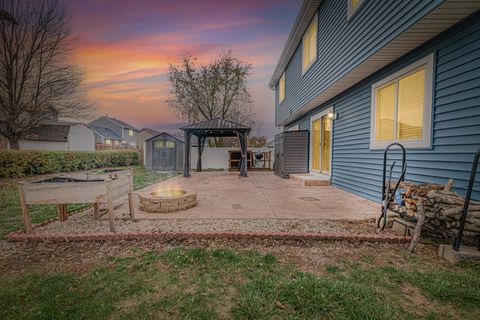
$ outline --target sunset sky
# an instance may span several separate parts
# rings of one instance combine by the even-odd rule
[[[148,127],[160,130],[172,130],[183,124],[165,102],[169,94],[169,87],[166,76],[169,64],[177,62],[185,53],[193,54],[203,61],[210,61],[223,49],[232,49],[235,55],[253,64],[252,75],[249,80],[249,87],[253,96],[256,121],[262,124],[260,134],[271,137],[274,133],[274,92],[268,88],[268,82],[300,6],[302,0],[187,0],[63,0],[72,19],[74,32],[78,37],[78,45],[74,57],[76,63],[85,69],[86,77],[84,84],[91,102],[95,104],[98,116],[106,114],[121,119],[138,127]]]

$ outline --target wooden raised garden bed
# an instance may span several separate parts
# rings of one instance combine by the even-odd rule
[[[119,171],[105,170],[97,173],[73,174],[69,176],[63,175],[37,181],[29,182],[21,182],[18,184],[19,188],[20,202],[22,210],[22,216],[25,232],[30,234],[33,230],[28,205],[41,204],[56,204],[57,206],[60,220],[67,220],[67,204],[81,204],[88,203],[93,204],[94,218],[99,219],[99,204],[105,203],[107,207],[110,231],[115,233],[114,214],[114,201],[128,196],[130,218],[134,219],[133,196],[133,174],[131,170],[123,170]]]

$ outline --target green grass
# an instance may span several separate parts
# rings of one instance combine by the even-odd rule
[[[131,168],[133,168],[134,176],[134,182],[133,182],[135,190],[143,188],[158,182],[174,176],[179,173],[173,172],[163,172],[151,171],[147,170],[142,166],[135,166]]]
[[[0,185],[0,239],[7,235],[9,233],[18,230],[22,228],[21,215],[21,211],[19,202],[18,191],[16,184],[12,182],[6,182]],[[143,166],[133,166],[134,174],[134,189],[140,189],[147,186],[175,175],[175,173],[163,173],[153,172],[145,170]],[[31,205],[30,210],[33,223],[39,223],[55,217],[57,217],[56,206],[52,205]],[[82,204],[78,205],[68,205],[68,211],[70,212],[89,206],[86,204]]]
[[[256,251],[175,247],[163,252],[135,250],[130,256],[107,257],[86,274],[64,273],[39,274],[31,273],[9,277],[0,277],[0,318],[45,319],[222,319],[460,319],[478,319],[480,315],[480,266],[462,265],[446,269],[438,266],[413,263],[403,269],[396,268],[395,264],[383,265],[371,264],[367,265],[346,263],[336,268],[330,265],[319,276],[299,271],[291,265],[281,263],[271,254],[261,254]],[[424,303],[419,303],[401,289],[407,285],[418,291]]]

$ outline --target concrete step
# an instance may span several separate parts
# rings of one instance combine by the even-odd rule
[[[326,175],[322,174],[290,174],[289,177],[292,180],[298,183],[302,186],[330,186],[330,177]]]

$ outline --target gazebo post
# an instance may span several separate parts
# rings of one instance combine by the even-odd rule
[[[202,150],[203,152],[202,144],[202,140],[203,140],[201,136],[200,135],[196,137],[198,138],[197,140],[198,144],[197,148],[198,152],[197,169],[197,172],[201,172],[202,170]]]
[[[190,140],[192,133],[188,131],[185,131],[185,141],[184,160],[184,177],[190,177],[190,172],[189,174],[190,166]]]
[[[247,163],[248,159],[247,150],[247,143],[246,136],[245,132],[243,132],[237,131],[237,136],[239,140],[240,148],[241,152],[240,171],[239,176],[246,177],[248,176],[247,169],[248,165]]]
[[[244,143],[243,142],[244,154],[244,159],[245,163],[244,170],[244,177],[247,177],[248,175],[248,145],[247,147],[248,142],[247,138],[247,134],[248,133],[244,132],[241,134],[243,135],[243,139]]]

